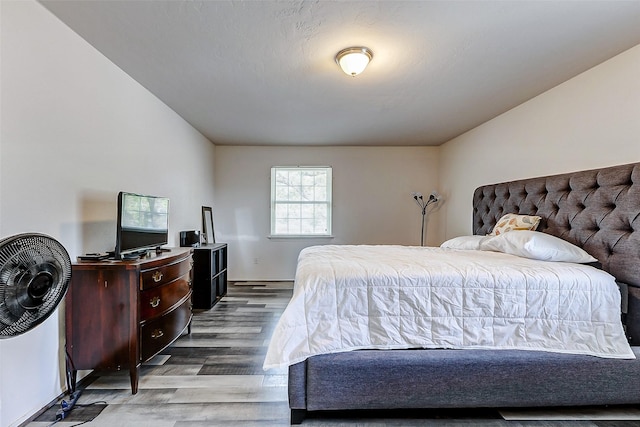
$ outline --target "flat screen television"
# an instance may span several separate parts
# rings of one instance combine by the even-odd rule
[[[161,246],[168,243],[168,229],[169,199],[165,197],[143,195],[125,192],[120,192],[118,196],[117,231],[114,259],[133,258],[146,254],[151,249],[159,250]]]

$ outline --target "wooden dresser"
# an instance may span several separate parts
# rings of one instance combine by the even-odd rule
[[[169,251],[132,261],[82,261],[73,264],[71,282],[66,297],[66,330],[67,376],[69,389],[75,389],[77,370],[87,369],[110,370],[128,369],[130,373],[132,394],[137,393],[140,364],[150,359],[169,345],[190,327],[192,316],[192,248],[174,248]]]

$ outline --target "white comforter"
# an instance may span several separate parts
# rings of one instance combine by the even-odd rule
[[[613,358],[635,358],[626,340],[620,318],[620,294],[613,277],[595,268],[578,264],[537,261],[496,252],[451,250],[438,248],[397,246],[361,246],[327,245],[305,248],[299,255],[293,296],[274,331],[264,363],[264,369],[291,365],[314,355],[362,349],[439,348],[471,349],[521,349],[583,354]]]

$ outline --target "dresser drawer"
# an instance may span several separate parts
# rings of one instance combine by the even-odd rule
[[[175,309],[159,317],[142,324],[140,328],[141,340],[141,361],[143,362],[151,358],[175,340],[187,326],[191,319],[191,303],[190,298],[186,298],[184,302]]]
[[[182,259],[171,264],[164,265],[149,269],[142,270],[140,276],[140,289],[143,290],[152,288],[157,286],[161,286],[165,284],[173,281],[190,272],[192,264],[191,256]]]
[[[160,315],[172,307],[190,293],[191,289],[191,285],[190,274],[188,273],[171,282],[145,290],[140,292],[140,320],[144,321]]]

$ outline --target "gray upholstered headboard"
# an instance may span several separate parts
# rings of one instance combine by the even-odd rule
[[[606,168],[521,180],[482,186],[475,190],[473,198],[473,232],[480,235],[488,233],[504,213],[516,213],[538,215],[542,217],[538,230],[561,238],[581,247],[599,260],[603,269],[613,275],[620,282],[631,285],[629,299],[628,329],[635,344],[640,344],[640,162]]]

